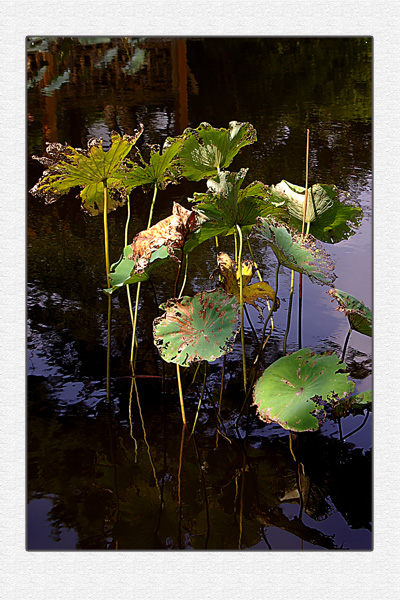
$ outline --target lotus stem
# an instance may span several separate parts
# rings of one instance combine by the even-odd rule
[[[198,405],[194,422],[192,430],[190,435],[191,437],[194,433],[197,422],[198,417],[201,405],[204,395],[206,383],[207,365],[208,364],[204,361],[205,366],[204,370],[203,385],[201,394]]]
[[[350,336],[353,330],[352,326],[350,326],[350,328],[347,334],[344,345],[342,353],[341,361],[344,362],[345,357]]]
[[[110,286],[109,273],[110,269],[109,250],[108,222],[107,218],[108,202],[108,196],[107,179],[103,179],[103,184],[104,192],[103,196],[104,200],[103,201],[103,225],[104,231],[105,253],[106,272],[107,284],[108,289]]]
[[[141,282],[138,282],[137,285],[135,305],[135,310],[133,322],[133,328],[131,348],[130,359],[131,364],[133,360],[134,345],[136,341],[136,346],[138,349],[138,343],[136,337],[137,318],[138,314],[138,308],[140,293]],[[154,208],[157,192],[157,186],[155,183],[151,206],[148,220],[147,229],[150,229]]]
[[[306,172],[305,191],[305,195],[303,212],[302,229],[301,234],[303,237],[304,231],[304,227],[306,215],[307,208],[308,192],[308,174],[309,152],[309,129],[307,129],[306,155]],[[308,226],[309,228],[309,223]]]
[[[341,441],[343,441],[349,437],[363,428],[367,421],[369,416],[369,411],[368,408],[364,419],[360,426],[359,426],[349,433],[344,436],[342,436]]]
[[[240,290],[240,307],[241,329],[242,358],[243,368],[243,375],[244,391],[246,392],[247,385],[246,362],[245,351],[244,328],[243,300],[243,291],[242,268],[242,259],[243,239],[241,230],[240,226],[236,223],[236,229],[238,233],[239,240],[238,265],[239,280]]]
[[[250,242],[248,235],[247,237],[247,243],[250,254],[255,267],[255,270],[260,282],[264,281],[263,280],[262,276],[259,270]],[[274,321],[272,315],[271,316],[271,330],[269,335],[271,335],[274,329]],[[268,310],[270,311],[270,304],[268,298],[266,298],[266,302]]]
[[[179,395],[182,418],[182,419],[184,426],[187,427],[187,425],[184,406],[183,400],[183,396],[181,380],[180,373],[180,367],[178,363],[176,363],[177,379],[178,383]]]
[[[302,347],[302,273],[299,273],[299,293],[298,314],[298,344],[300,350]]]
[[[111,346],[111,305],[112,307],[111,298],[111,294],[108,294],[108,308],[107,331],[107,346],[106,379],[106,388],[107,402],[110,403],[110,368]]]
[[[287,321],[287,325],[284,337],[283,344],[283,354],[285,357],[286,353],[286,347],[288,334],[290,329],[291,315],[293,299],[294,285],[294,270],[292,270],[291,273],[291,280],[290,293],[288,311]]]
[[[185,265],[184,277],[179,295],[179,298],[181,298],[186,284],[188,269],[188,255],[186,252],[184,255]]]

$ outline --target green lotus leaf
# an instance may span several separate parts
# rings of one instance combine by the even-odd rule
[[[367,307],[360,301],[353,296],[347,293],[337,289],[332,289],[328,292],[338,303],[337,310],[345,313],[353,330],[365,335],[372,337],[372,314],[369,308]]]
[[[370,409],[372,404],[372,391],[371,390],[367,391],[352,395],[348,398],[342,400],[333,406],[332,413],[332,417],[337,418],[345,417],[346,415],[351,414],[355,415],[363,413],[365,409]]]
[[[334,266],[330,258],[323,248],[321,244],[310,235],[304,238],[287,225],[276,221],[273,217],[259,218],[256,225],[253,229],[251,236],[261,240],[270,245],[276,256],[280,264],[290,269],[308,276],[311,281],[320,284],[325,284],[331,286],[336,278],[334,271],[333,273]]]
[[[305,222],[310,224],[309,232],[318,240],[328,243],[335,243],[348,238],[355,233],[361,222],[363,216],[362,209],[352,202],[342,194],[340,199],[340,193],[336,186],[323,184],[316,184],[308,188],[306,217]],[[296,231],[301,231],[303,217],[305,194],[305,188],[290,183],[283,179],[278,185],[270,187],[271,199],[277,201],[284,201],[291,217],[289,223]]]
[[[166,246],[159,247],[152,253],[146,270],[138,274],[135,271],[137,267],[138,259],[135,260],[132,250],[132,246],[128,245],[124,249],[120,259],[110,267],[109,280],[112,287],[104,289],[104,292],[110,294],[121,287],[128,284],[147,281],[155,267],[160,266],[169,256],[168,250]]]
[[[164,189],[170,182],[176,182],[180,173],[178,165],[177,156],[183,145],[184,137],[182,136],[177,138],[167,138],[163,146],[162,151],[157,145],[151,146],[149,162],[146,162],[140,153],[137,153],[141,164],[136,164],[131,161],[127,162],[126,173],[118,173],[118,178],[122,181],[129,191],[140,186],[146,187],[150,186],[152,187],[157,186],[158,189]]]
[[[248,233],[256,222],[258,216],[265,216],[278,213],[280,209],[270,202],[265,201],[268,194],[268,187],[260,182],[256,181],[241,189],[242,184],[248,169],[242,169],[237,173],[231,173],[227,171],[221,172],[212,180],[207,180],[208,193],[195,193],[193,198],[188,199],[192,202],[196,202],[195,210],[206,218],[199,232],[194,235],[193,243],[201,243],[213,236],[222,235],[226,236],[231,234],[235,231],[236,225],[239,225],[244,233]]]
[[[108,151],[104,152],[101,139],[93,139],[89,141],[87,151],[73,148],[67,144],[63,145],[58,143],[47,144],[46,151],[47,157],[32,157],[48,167],[36,185],[29,191],[34,195],[42,198],[48,203],[52,203],[75,187],[83,188],[80,194],[83,208],[90,214],[95,215],[103,211],[104,189],[105,180],[110,193],[110,199],[108,210],[114,210],[121,202],[116,201],[116,196],[120,194],[124,200],[125,187],[120,179],[116,177],[122,162],[131,150],[143,131],[143,125],[133,136],[121,136],[113,132],[111,136],[112,145]]]
[[[197,294],[193,297],[186,296],[178,299],[171,299],[159,308],[166,310],[164,314],[154,320],[153,328],[154,340],[162,358],[167,362],[173,362],[183,366],[188,366],[192,363],[204,360],[213,361],[232,350],[238,329],[238,315],[239,305],[235,298],[226,293],[219,287],[217,290],[209,292],[204,291]]]
[[[228,129],[223,128],[217,129],[205,122],[195,129],[186,129],[184,133],[186,139],[180,154],[180,160],[183,170],[183,174],[187,179],[196,181],[216,175],[222,169],[228,166],[241,148],[256,141],[257,137],[256,129],[249,123],[242,123],[231,121]]]
[[[253,388],[253,403],[257,408],[258,417],[267,422],[276,422],[285,429],[298,432],[307,431],[316,431],[319,427],[319,421],[318,417],[323,418],[325,414],[323,402],[331,403],[336,402],[338,398],[346,398],[351,394],[355,386],[346,373],[340,371],[346,368],[346,364],[340,361],[338,356],[326,353],[321,355],[314,354],[310,349],[305,348],[279,359],[267,368]]]

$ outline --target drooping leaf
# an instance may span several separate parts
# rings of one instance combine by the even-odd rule
[[[253,392],[253,405],[257,406],[258,417],[267,422],[276,422],[284,428],[293,431],[314,431],[318,429],[319,423],[318,417],[323,418],[325,413],[323,402],[330,403],[338,399],[348,397],[354,389],[355,383],[348,379],[348,374],[339,371],[346,369],[346,364],[340,361],[338,356],[326,353],[321,355],[314,354],[310,349],[305,348],[279,359],[267,368],[254,387]]]
[[[267,300],[273,301],[275,294],[273,289],[267,282],[263,281],[252,284],[250,284],[253,275],[254,265],[249,259],[242,262],[243,301],[243,302],[253,306],[259,311],[261,318],[263,315],[261,304]],[[239,275],[236,263],[230,258],[228,254],[221,252],[217,258],[218,269],[223,280],[221,285],[227,293],[235,296],[239,302],[240,299],[240,286]],[[279,298],[276,298],[275,310],[279,309],[280,303]]]
[[[235,298],[225,293],[222,289],[209,292],[201,292],[192,297],[185,296],[179,299],[170,299],[161,307],[166,312],[155,320],[153,325],[154,341],[162,358],[167,362],[173,362],[183,366],[188,366],[192,363],[204,360],[213,361],[232,350],[238,328],[238,314],[239,306]]]
[[[112,145],[108,151],[104,152],[101,139],[94,138],[89,141],[87,151],[73,148],[67,144],[62,145],[58,143],[47,144],[45,157],[33,157],[48,168],[38,182],[30,191],[34,195],[42,198],[48,203],[53,202],[76,186],[83,188],[80,194],[83,208],[89,213],[93,215],[103,211],[104,191],[104,182],[105,180],[110,191],[109,211],[116,207],[115,197],[118,192],[123,194],[125,189],[121,181],[116,178],[120,165],[132,148],[143,131],[143,125],[133,136],[121,136],[113,132],[111,136]]]
[[[310,235],[302,239],[301,234],[297,233],[288,225],[278,222],[273,218],[259,218],[256,225],[253,229],[251,236],[261,240],[270,245],[281,265],[308,276],[314,283],[325,284],[331,286],[336,277],[333,271],[334,265],[320,243]]]
[[[177,179],[180,174],[178,165],[177,156],[183,145],[183,136],[175,138],[167,138],[163,146],[162,150],[156,145],[150,147],[150,157],[147,163],[139,152],[138,153],[140,164],[129,161],[127,165],[126,173],[119,173],[118,177],[130,191],[136,187],[143,186],[144,188],[157,186],[158,189],[163,189],[171,182],[176,183]]]
[[[189,210],[174,202],[171,215],[149,228],[138,233],[133,240],[131,245],[126,246],[119,261],[111,266],[109,275],[111,286],[106,292],[111,293],[116,289],[124,285],[147,280],[152,270],[169,257],[178,263],[180,259],[174,254],[175,250],[183,248],[192,231],[198,227],[198,215],[193,211]]]
[[[337,289],[332,289],[328,292],[338,303],[337,311],[344,312],[348,319],[351,327],[356,331],[372,338],[372,314],[369,308],[367,307],[360,301],[353,296]]]
[[[180,155],[180,159],[183,169],[183,174],[187,179],[196,181],[214,176],[222,169],[228,166],[241,148],[256,141],[257,137],[256,129],[249,123],[242,123],[231,121],[228,129],[222,128],[213,128],[210,124],[203,122],[195,129],[186,129],[184,133],[186,139]]]
[[[363,216],[362,209],[350,200],[333,185],[316,184],[308,189],[305,222],[310,224],[310,232],[315,238],[327,243],[335,243],[348,238],[355,233],[361,222]],[[303,216],[305,196],[305,188],[290,183],[283,179],[278,185],[270,187],[271,199],[278,201],[284,201],[289,211],[291,217],[289,222],[297,231],[301,231]]]
[[[138,260],[134,258],[131,245],[127,245],[124,249],[121,257],[119,261],[110,266],[109,280],[111,287],[103,290],[109,295],[124,285],[147,281],[155,268],[161,265],[164,261],[168,259],[169,254],[166,246],[161,246],[153,251],[151,253],[144,271],[137,272]]]
[[[201,243],[213,236],[230,235],[235,231],[236,225],[240,226],[244,234],[248,233],[256,222],[257,216],[265,216],[278,213],[279,209],[272,202],[267,202],[268,188],[263,183],[256,181],[241,189],[242,184],[248,169],[242,169],[237,173],[231,173],[227,171],[221,172],[212,180],[207,180],[208,193],[195,193],[193,198],[188,200],[195,202],[195,210],[203,215],[206,219],[199,232],[194,238]]]

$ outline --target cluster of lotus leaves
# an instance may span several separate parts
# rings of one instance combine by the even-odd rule
[[[343,291],[336,289],[332,289],[328,292],[338,303],[337,311],[344,312],[348,319],[352,329],[362,334],[372,337],[372,315],[371,310],[355,297]]]
[[[213,361],[232,350],[239,325],[238,320],[239,305],[235,297],[229,295],[220,288],[213,291],[203,291],[192,297],[186,296],[176,299],[171,299],[159,307],[164,310],[164,314],[154,320],[153,327],[154,342],[163,360],[175,363],[185,367],[195,362],[205,360],[209,362]]]
[[[271,217],[264,218],[260,217],[252,231],[251,236],[268,244],[272,249],[281,265],[307,276],[314,282],[320,284],[325,284],[331,286],[336,278],[334,271],[333,273],[334,266],[331,260],[320,243],[311,235],[304,237],[289,226]]]
[[[285,429],[297,432],[318,430],[321,421],[325,415],[324,403],[337,403],[338,399],[348,398],[354,390],[355,385],[344,371],[347,367],[336,355],[327,353],[320,355],[315,354],[309,349],[305,348],[279,359],[267,368],[256,383],[253,390],[253,403],[257,408],[258,416],[264,421],[277,423]]]

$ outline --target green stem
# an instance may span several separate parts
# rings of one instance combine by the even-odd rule
[[[283,354],[285,357],[286,353],[286,347],[287,339],[290,327],[293,298],[294,286],[294,270],[292,270],[291,273],[291,280],[290,293],[288,311],[287,321],[287,325],[284,337],[283,344]]]
[[[263,281],[262,276],[259,270],[258,265],[255,259],[251,244],[250,243],[249,237],[247,235],[247,243],[250,254],[255,267],[256,273],[258,277],[260,282],[262,282]],[[272,315],[271,316],[271,330],[270,335],[272,334],[274,327],[274,321]],[[270,305],[268,298],[266,298],[266,302],[269,312],[271,308]]]
[[[104,193],[103,210],[103,223],[104,231],[105,253],[106,273],[107,283],[107,287],[110,288],[109,274],[110,270],[109,251],[109,247],[108,224],[107,216],[108,204],[108,196],[107,179],[104,179],[103,182]]]
[[[187,427],[187,425],[184,406],[183,400],[183,396],[181,380],[180,373],[180,367],[178,363],[176,363],[177,379],[178,383],[179,395],[182,418],[182,419],[184,426]]]
[[[130,361],[132,364],[133,360],[134,345],[136,340],[136,346],[138,349],[138,345],[136,337],[137,318],[138,314],[138,308],[140,293],[141,282],[138,282],[137,285],[136,297],[135,306],[135,310],[133,322],[133,328],[131,348]],[[153,197],[148,220],[147,229],[150,229],[154,208],[157,192],[157,187],[155,183],[154,188]]]
[[[179,295],[179,298],[181,298],[186,284],[188,269],[188,254],[184,254],[185,265],[185,269],[184,276],[181,288]]]
[[[242,268],[242,259],[243,239],[241,230],[240,226],[236,223],[236,229],[238,233],[239,240],[238,265],[239,280],[240,292],[240,307],[241,329],[242,358],[243,368],[243,374],[244,390],[246,393],[247,383],[246,365],[245,350],[244,330],[243,297],[243,291]]]

